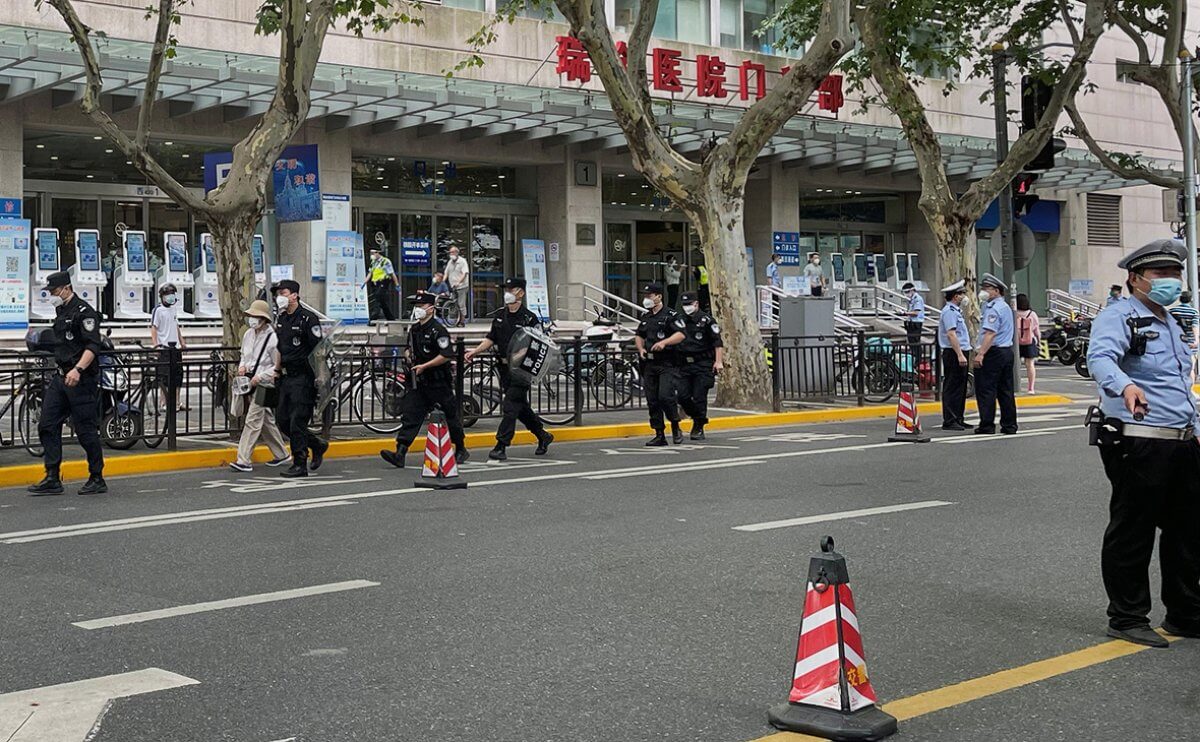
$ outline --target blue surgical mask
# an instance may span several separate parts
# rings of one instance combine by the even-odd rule
[[[1146,293],[1150,300],[1163,307],[1174,304],[1179,298],[1183,289],[1182,280],[1177,278],[1153,278],[1151,282],[1151,289]]]

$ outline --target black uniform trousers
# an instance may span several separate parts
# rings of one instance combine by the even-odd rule
[[[1184,630],[1200,631],[1200,445],[1193,437],[1185,441],[1171,441],[1123,438],[1115,444],[1099,446],[1106,474],[1111,483],[1110,522],[1104,535],[1101,561],[1103,580],[1109,600],[1108,613],[1110,626],[1118,630],[1147,625],[1151,603],[1148,571],[1157,529],[1162,529],[1159,551],[1162,579],[1162,596],[1167,621]]]
[[[87,457],[89,474],[93,476],[103,476],[103,454],[99,430],[99,401],[98,374],[93,372],[81,373],[79,384],[69,388],[62,373],[53,373],[45,387],[40,418],[38,422],[38,435],[40,444],[44,450],[44,465],[48,473],[58,473],[62,459],[62,426],[70,417],[77,438]]]
[[[942,425],[958,424],[964,425],[966,391],[967,387],[968,373],[967,367],[959,365],[957,353],[954,349],[945,348],[941,350],[942,372]]]
[[[307,430],[314,412],[317,394],[315,376],[311,371],[307,373],[301,372],[286,372],[279,382],[279,391],[278,402],[275,412],[277,425],[282,433],[289,439],[294,465],[306,463],[311,448],[319,450],[328,445]]]
[[[648,404],[650,425],[655,431],[662,432],[665,426],[664,416],[673,423],[679,422],[680,417],[677,405],[677,392],[679,380],[679,370],[675,365],[654,361],[645,363],[643,371],[643,381],[646,399]]]
[[[402,399],[401,425],[396,437],[398,451],[406,451],[419,433],[429,414],[436,406],[445,414],[451,439],[457,448],[461,449],[465,447],[465,432],[462,424],[461,411],[453,388],[449,381],[443,381],[436,383],[424,383],[417,377],[418,382],[415,388],[407,391]]]
[[[515,432],[517,419],[540,440],[545,436],[546,432],[544,425],[532,408],[529,401],[530,387],[513,379],[506,366],[500,366],[500,380],[503,394],[502,407],[502,417],[496,435],[497,444],[507,446],[511,445]]]
[[[389,321],[394,321],[396,317],[390,305],[393,282],[388,280],[370,284],[371,306],[371,319],[383,319]]]
[[[708,393],[715,384],[712,358],[702,358],[682,366],[679,370],[678,397],[678,406],[699,426],[707,425]]]
[[[914,321],[906,321],[904,324],[907,338],[907,342],[911,345],[915,345],[920,343],[923,329],[923,323]]]
[[[989,349],[975,375],[975,387],[980,419],[979,428],[986,431],[995,430],[995,416],[997,401],[1000,408],[1000,426],[1002,431],[1017,431],[1017,414],[1012,373],[1014,360],[1011,346],[1006,348],[994,347]]]
[[[666,307],[673,309],[678,309],[679,284],[667,284],[666,288],[667,290],[667,298]]]

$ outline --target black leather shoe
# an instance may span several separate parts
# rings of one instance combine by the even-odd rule
[[[280,472],[280,476],[286,478],[300,478],[308,476],[308,469],[305,461],[301,461],[293,463],[291,467],[284,471]]]
[[[406,451],[380,450],[380,457],[388,463],[397,468],[404,468]]]
[[[471,456],[469,450],[464,447],[457,447],[455,453],[456,459],[456,463],[460,464],[468,462]]]
[[[1108,636],[1137,644],[1155,648],[1168,648],[1170,643],[1147,625],[1124,629],[1108,628],[1106,632]]]
[[[102,494],[108,491],[106,481],[100,476],[92,475],[82,487],[78,491],[78,495],[87,495]]]
[[[996,432],[995,428],[976,427],[974,430],[974,434],[979,435],[992,435]]]
[[[539,438],[537,446],[535,450],[535,455],[541,456],[547,454],[549,445],[553,442],[554,438],[553,434],[546,432],[543,436]]]
[[[682,444],[684,440],[683,432],[678,422],[672,422],[672,442],[677,445]]]
[[[645,446],[650,447],[661,447],[668,446],[668,443],[662,431],[658,431],[655,436],[655,437],[645,443]]]
[[[1162,625],[1163,630],[1174,636],[1188,638],[1200,638],[1200,629],[1190,629],[1178,626],[1166,619]]]
[[[323,441],[318,441],[318,445],[312,446],[311,460],[309,467],[311,471],[315,471],[319,469],[323,462],[323,458],[329,447],[329,444]]]
[[[56,475],[47,474],[41,481],[28,487],[27,490],[32,496],[40,496],[61,495],[65,492],[61,479]]]
[[[1014,435],[1018,432],[1017,428],[1002,428],[1001,433],[1005,435]]]
[[[942,430],[951,431],[963,431],[968,430],[968,427],[964,425],[956,423],[949,424],[944,424],[941,426]]]
[[[502,461],[506,461],[508,457],[506,453],[506,446],[498,444],[490,451],[488,456],[489,460]]]
[[[694,424],[690,434],[690,439],[696,441],[702,441],[706,439],[703,426],[704,425]]]

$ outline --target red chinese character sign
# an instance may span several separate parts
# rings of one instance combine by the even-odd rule
[[[697,97],[712,97],[725,98],[729,92],[724,88],[726,65],[718,56],[698,55],[696,59],[697,73]]]
[[[683,86],[680,78],[681,72],[681,52],[674,50],[659,48],[654,48],[652,52],[651,80],[653,89],[670,92],[683,92]]]
[[[561,76],[565,73],[567,81],[589,82],[592,74],[591,61],[581,43],[573,37],[567,36],[556,36],[557,47],[556,52],[557,58],[556,73]]]

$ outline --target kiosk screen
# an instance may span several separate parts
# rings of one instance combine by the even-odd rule
[[[84,271],[101,271],[100,247],[97,233],[88,231],[79,233],[79,241],[78,246],[80,269]]]
[[[137,233],[128,233],[125,239],[125,251],[126,269],[130,272],[142,272],[146,271],[146,255],[145,250],[144,235]]]
[[[175,235],[174,234],[167,237],[167,257],[168,271],[173,272],[182,273],[187,271],[187,240],[186,235],[181,234]]]
[[[44,231],[39,230],[37,234],[37,268],[41,271],[59,271],[58,239],[56,233],[48,230]]]
[[[201,240],[206,272],[215,275],[216,273],[216,267],[215,252],[210,235],[204,235]]]

